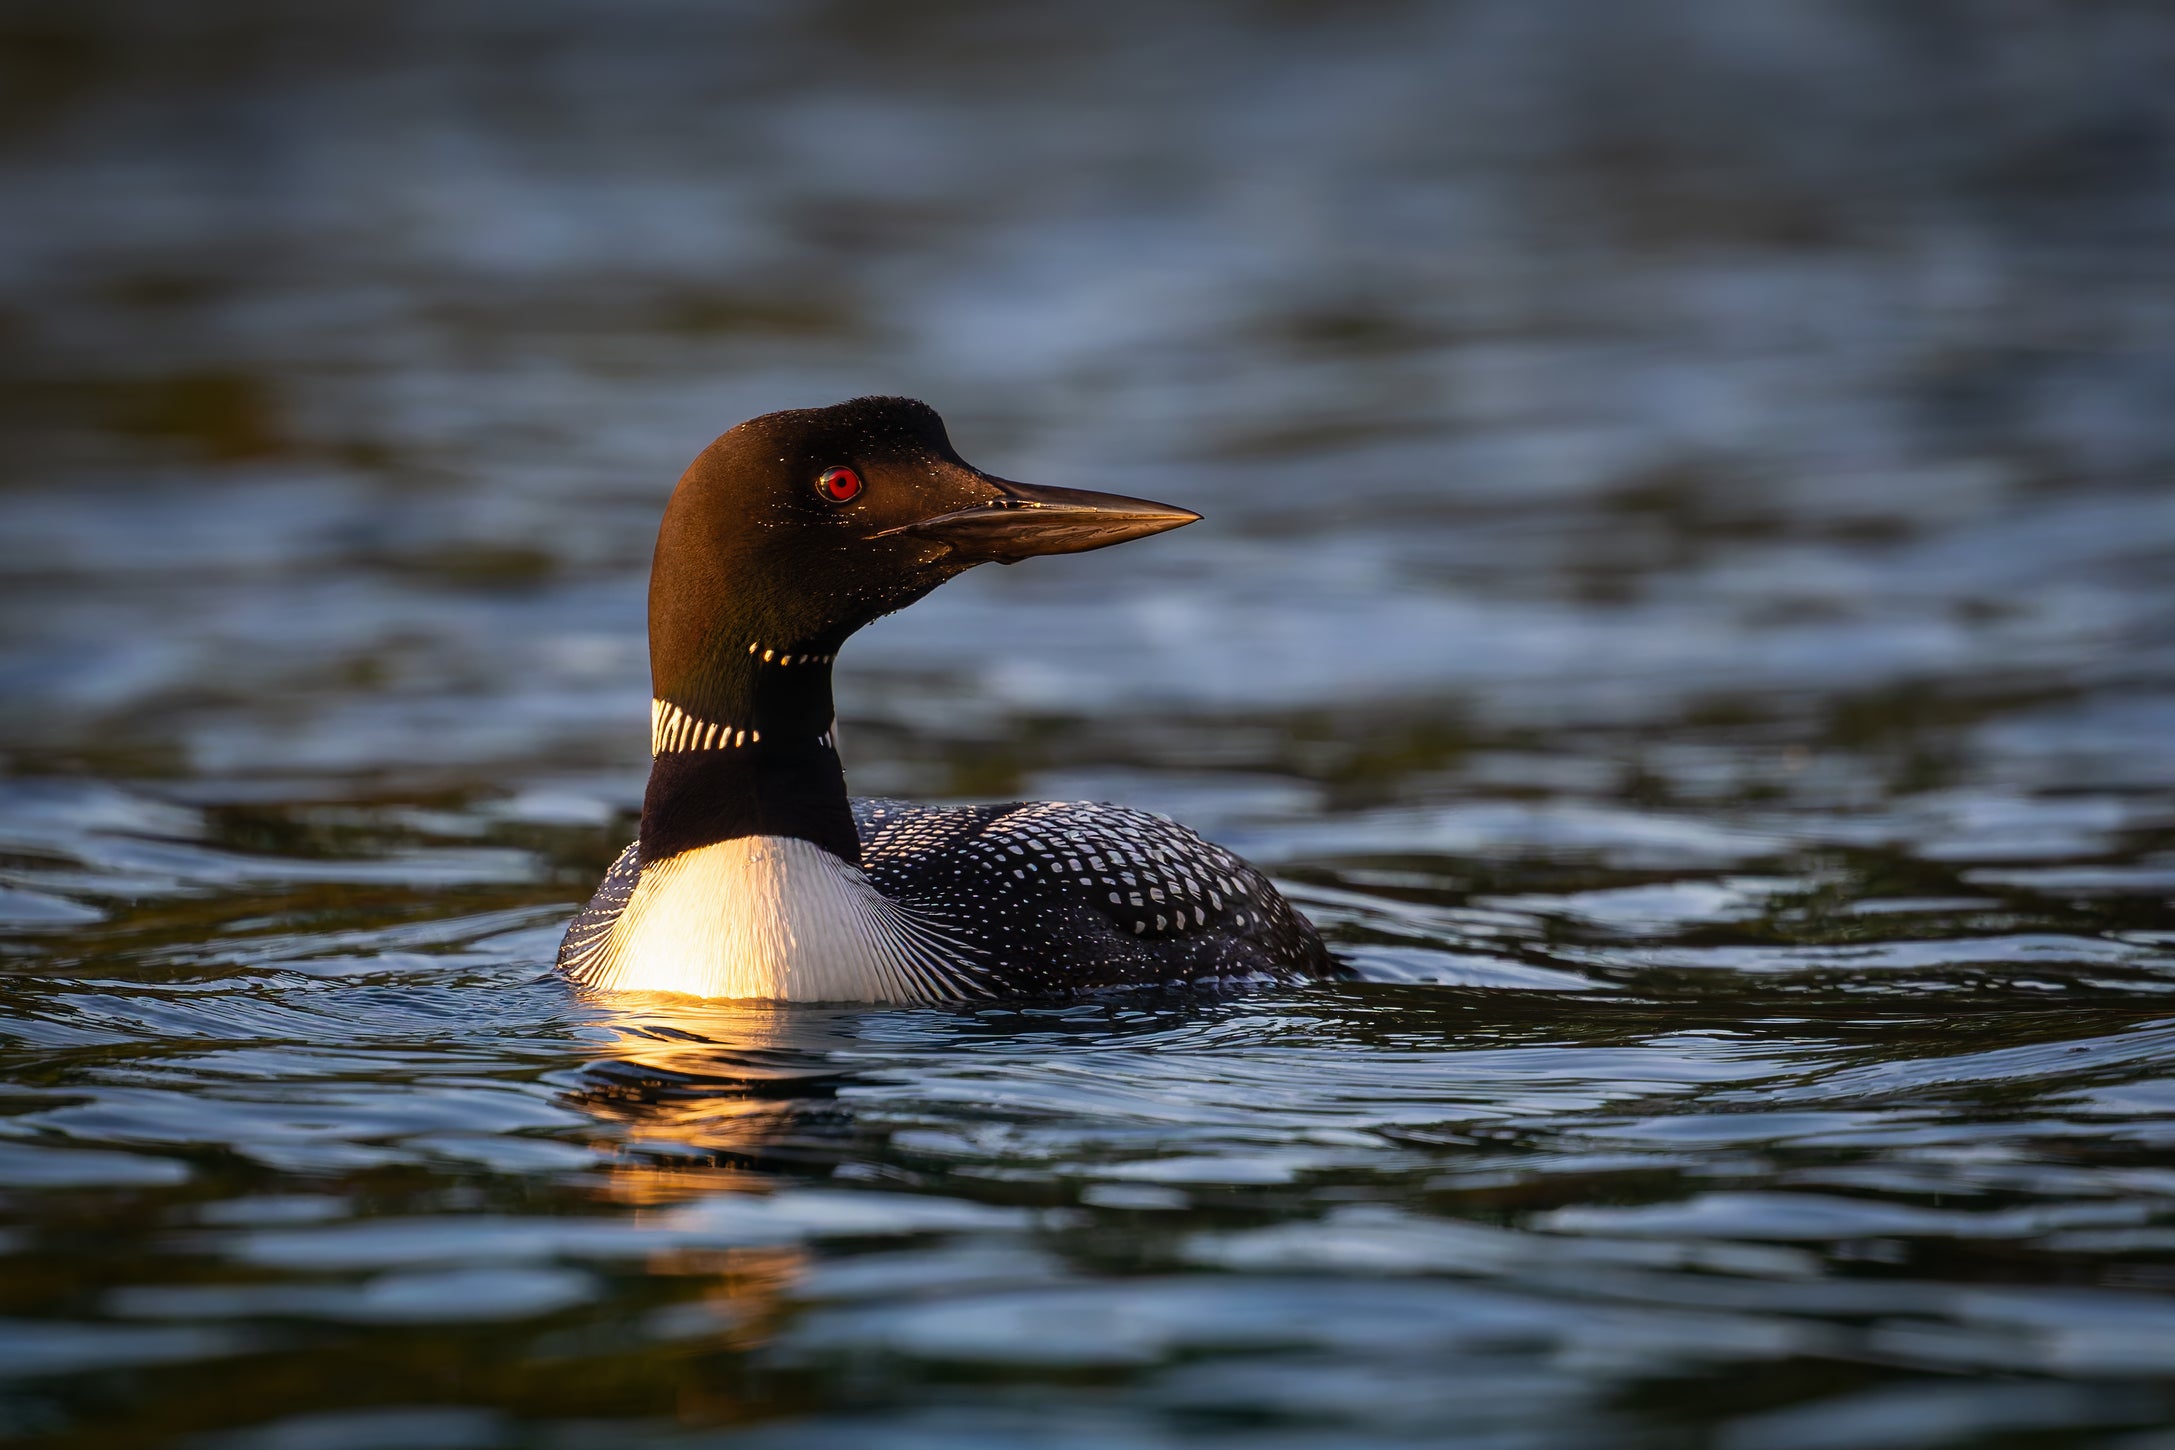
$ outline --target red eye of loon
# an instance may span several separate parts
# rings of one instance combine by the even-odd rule
[[[834,502],[847,502],[858,496],[863,487],[862,480],[854,470],[846,467],[834,467],[822,472],[817,481],[817,489],[822,496]]]

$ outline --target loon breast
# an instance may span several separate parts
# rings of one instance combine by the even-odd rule
[[[883,897],[859,868],[805,839],[753,835],[719,842],[642,866],[629,846],[588,908],[569,930],[560,961],[577,981],[602,989],[674,992],[703,997],[837,1002],[928,1001],[972,995],[978,955],[933,915]]]

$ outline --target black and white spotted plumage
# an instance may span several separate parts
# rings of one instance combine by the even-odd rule
[[[938,916],[985,953],[988,984],[997,992],[1053,995],[1121,986],[1238,980],[1288,980],[1319,976],[1334,969],[1318,935],[1261,874],[1239,857],[1163,816],[1111,804],[1038,802],[940,808],[879,799],[853,801],[865,872],[883,895]]]

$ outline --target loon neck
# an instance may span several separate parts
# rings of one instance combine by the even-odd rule
[[[646,788],[638,850],[645,864],[703,846],[754,835],[804,839],[858,865],[859,847],[833,733],[832,654],[753,644],[719,651],[699,675],[659,688],[651,709],[653,765]]]
[[[652,753],[659,756],[677,751],[741,748],[753,743],[817,739],[830,733],[834,712],[832,674],[836,645],[780,646],[755,637],[729,633],[702,651],[694,665],[670,670],[652,634]]]

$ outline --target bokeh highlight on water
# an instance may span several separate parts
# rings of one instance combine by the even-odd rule
[[[1868,1446],[2175,1445],[2175,269],[2175,17],[2150,4],[1869,7],[1483,0],[1453,5],[131,5],[10,6],[0,27],[0,332],[8,445],[0,491],[0,1432],[33,1444],[306,1450],[494,1446]],[[1005,475],[1179,500],[1208,522],[1119,552],[976,572],[854,642],[841,661],[845,753],[857,789],[938,798],[1091,797],[1163,809],[1268,865],[1329,934],[1354,981],[1252,995],[865,1011],[582,996],[547,970],[559,927],[628,834],[645,767],[641,591],[658,508],[683,461],[739,417],[877,390],[929,398],[968,457]]]

